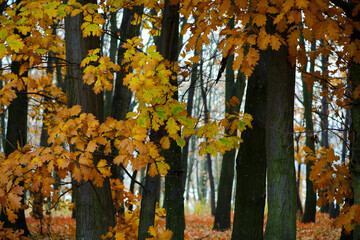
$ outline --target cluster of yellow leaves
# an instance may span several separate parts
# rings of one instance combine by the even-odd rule
[[[342,203],[345,198],[351,198],[353,193],[352,192],[352,181],[350,172],[348,166],[339,162],[339,157],[334,154],[334,150],[331,148],[325,150],[323,147],[320,151],[320,156],[318,157],[315,156],[310,149],[306,148],[305,150],[307,153],[307,159],[313,161],[314,164],[311,168],[310,178],[313,182],[314,188],[318,190],[318,205],[321,206],[334,202],[335,199],[337,203]]]
[[[112,85],[109,80],[114,78],[112,71],[120,71],[120,66],[111,62],[109,57],[99,57],[100,49],[94,49],[90,50],[87,57],[83,59],[80,66],[84,68],[83,73],[83,79],[86,84],[90,85],[94,84],[93,90],[97,95],[101,91],[109,91],[112,89]]]
[[[218,153],[224,154],[225,152],[235,148],[239,148],[239,146],[242,141],[241,136],[233,136],[233,134],[237,129],[241,132],[248,128],[252,127],[251,123],[252,119],[252,115],[246,114],[227,114],[226,117],[218,122],[214,120],[207,123],[199,127],[197,133],[197,137],[206,140],[200,144],[199,154],[203,155],[209,153],[214,156],[217,156]],[[225,134],[225,129],[229,129],[229,135]]]
[[[132,211],[127,210],[125,213],[117,218],[117,222],[115,227],[110,227],[109,231],[106,235],[102,236],[102,239],[130,240],[137,239],[138,235],[139,218],[140,214],[140,210],[139,206]],[[163,228],[165,227],[160,222],[162,217],[166,216],[165,208],[156,208],[155,213],[154,225],[149,227],[148,233],[153,237],[146,239],[151,240],[170,240],[172,236],[172,231]]]
[[[66,14],[67,13],[71,12],[71,9],[67,9],[67,5],[61,3],[61,1],[51,1],[51,2],[43,0],[39,1],[22,1],[18,4],[13,4],[6,9],[5,13],[0,16],[1,29],[0,32],[0,58],[3,58],[5,55],[10,56],[12,61],[27,61],[26,65],[24,65],[24,72],[27,68],[39,65],[42,61],[41,56],[51,51],[58,54],[63,55],[63,39],[53,33],[53,24],[63,19]]]

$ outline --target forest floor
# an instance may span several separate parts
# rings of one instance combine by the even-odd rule
[[[50,224],[43,225],[43,235],[40,234],[40,226],[38,221],[30,217],[28,220],[28,225],[30,230],[34,235],[34,239],[75,239],[75,220],[68,217],[53,217]],[[214,218],[208,215],[186,215],[186,224],[185,239],[199,239],[204,240],[227,239],[231,239],[231,231],[219,232],[212,230]],[[318,213],[316,217],[316,223],[303,224],[298,222],[297,225],[297,240],[323,239],[330,240],[335,240],[340,238],[341,229],[336,229],[332,227],[333,221],[329,219],[328,214],[322,214]],[[165,219],[162,219],[161,224],[165,225]]]

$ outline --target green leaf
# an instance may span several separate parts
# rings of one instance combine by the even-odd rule
[[[40,54],[44,54],[48,51],[45,49],[38,49],[34,51],[36,52],[34,53]]]
[[[176,139],[177,145],[181,147],[184,147],[186,142],[185,141],[183,138],[180,137]]]
[[[174,115],[176,115],[184,111],[184,107],[182,105],[178,105],[174,107],[172,113]]]
[[[5,40],[5,39],[7,35],[7,31],[5,29],[1,29],[3,30],[0,30],[0,40]]]

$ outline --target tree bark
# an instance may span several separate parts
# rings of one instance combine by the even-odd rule
[[[126,115],[129,111],[132,94],[131,90],[123,84],[123,80],[126,76],[128,72],[122,66],[119,72],[117,72],[116,77],[114,93],[113,93],[111,105],[111,117],[117,120],[126,120]],[[122,44],[126,42],[127,40],[140,35],[140,23],[134,26],[130,23],[135,20],[135,14],[141,16],[143,12],[143,6],[133,6],[132,9],[125,8],[123,11],[123,16],[120,28],[120,39],[121,39],[117,54],[117,62],[121,67],[126,49],[122,47]],[[123,180],[123,176],[121,167],[117,166],[113,166],[112,169],[113,178]],[[113,147],[113,155],[116,156],[118,151]]]
[[[266,120],[266,147],[267,169],[268,205],[268,217],[265,235],[265,240],[280,239],[296,239],[296,184],[294,160],[293,118],[294,112],[295,69],[295,67],[288,60],[288,47],[282,45],[278,51],[270,51],[269,58],[268,86]]]
[[[315,153],[315,139],[313,125],[312,111],[313,89],[312,84],[309,88],[303,78],[303,91],[304,109],[304,113],[306,128],[306,138],[305,145],[312,150],[313,153]],[[306,165],[306,196],[305,209],[304,214],[302,218],[302,223],[315,222],[316,206],[316,193],[314,189],[312,181],[310,180],[310,176],[311,166],[313,166],[313,161],[308,161]],[[310,61],[310,73],[314,73],[315,67],[315,59]],[[311,45],[311,50],[314,51],[316,50],[316,42],[314,39]]]
[[[155,213],[156,205],[159,201],[160,181],[160,175],[155,175],[157,176],[152,177],[148,175],[148,171],[150,164],[147,165],[147,170],[145,178],[145,189],[143,189],[142,196],[140,214],[139,225],[138,236],[138,240],[144,240],[151,237],[148,232],[149,227],[154,225]]]
[[[235,211],[232,239],[263,239],[263,226],[265,199],[266,159],[266,146],[265,144],[266,134],[265,128],[266,120],[267,93],[269,60],[269,50],[260,51],[260,59],[252,74],[249,78],[246,93],[245,112],[251,114],[253,118],[252,124],[253,128],[247,130],[242,133],[243,142],[240,147],[236,161],[237,181],[236,188]]]
[[[184,239],[185,222],[184,209],[184,186],[183,182],[186,169],[183,168],[181,149],[174,140],[171,140],[171,145],[169,149],[161,151],[163,156],[171,168],[165,177],[165,208],[167,213],[166,218],[166,228],[173,232],[172,239]],[[173,65],[178,58],[179,44],[179,12],[178,14],[179,4],[175,4],[168,0],[165,1],[161,31],[159,42],[159,53]],[[175,80],[170,79],[171,84],[177,87],[178,85],[176,77]],[[173,96],[174,99],[178,100],[178,92],[176,91]]]
[[[231,206],[232,192],[234,177],[234,168],[236,152],[236,148],[232,150],[224,153],[222,161],[220,178],[218,186],[218,191],[217,204],[215,213],[215,217],[213,229],[223,231],[231,228],[230,222],[231,218]],[[234,71],[232,67],[234,59],[234,56],[229,56],[226,68],[225,91],[225,113],[230,114],[234,114],[234,112],[238,112],[240,108],[245,86],[245,77],[239,70],[237,78],[235,83]],[[237,97],[240,101],[239,105],[235,106],[229,105],[229,101],[233,96]],[[225,130],[226,134],[230,135],[230,130],[229,129]],[[234,135],[238,134],[236,130],[233,134]]]
[[[67,66],[66,82],[68,102],[69,106],[78,105],[82,106],[82,111],[86,113],[92,113],[101,122],[103,122],[104,115],[103,111],[104,109],[103,94],[95,94],[92,89],[94,87],[83,83],[82,77],[83,73],[79,66],[83,58],[86,57],[88,50],[100,47],[100,39],[97,37],[90,37],[84,38],[80,29],[82,22],[82,13],[74,17],[67,16],[65,19],[65,33],[66,55],[66,61],[73,63]],[[100,239],[102,235],[107,233],[109,226],[113,226],[115,222],[114,215],[114,206],[113,206],[109,179],[105,179],[103,187],[96,187],[91,181],[78,183],[77,185],[73,184],[73,188],[75,200],[76,214],[76,239]],[[91,3],[96,3],[96,1],[81,1],[82,4]],[[97,157],[93,157],[95,162],[99,160]]]
[[[213,174],[212,165],[211,155],[208,153],[206,155],[206,161],[207,171],[209,176],[210,188],[210,197],[211,215],[214,216],[215,214],[215,187]],[[206,124],[209,120],[209,116],[210,112],[208,108],[207,97],[207,88],[204,84],[203,78],[202,65],[200,69],[201,90],[204,107],[204,123]]]
[[[27,124],[28,104],[27,87],[24,85],[24,89],[16,92],[17,97],[12,101],[8,108],[8,116],[6,138],[4,149],[5,155],[8,156],[17,149],[18,143],[20,148],[21,148],[27,144]],[[15,230],[20,230],[24,231],[23,236],[29,236],[30,234],[29,230],[27,226],[25,216],[25,212],[22,207],[19,211],[15,213],[17,216],[15,223],[11,223],[8,218],[5,211],[1,211],[0,221],[4,223],[3,228],[11,228]],[[11,63],[11,70],[13,74],[19,75],[20,65],[21,67],[22,62],[15,61]],[[28,72],[24,72],[19,78],[28,76]],[[21,203],[24,204],[25,198],[24,194],[20,196],[22,197]]]
[[[353,100],[353,103],[351,109],[352,118],[351,149],[351,159],[350,161],[351,167],[350,167],[352,175],[353,181],[354,204],[360,204],[360,101],[358,98]],[[349,66],[349,76],[353,91],[360,86],[360,64],[351,59]],[[353,232],[353,239],[360,239],[360,225],[356,225]],[[360,40],[360,31],[355,31],[352,36],[353,42],[355,39]]]
[[[28,105],[27,86],[24,86],[24,89],[20,91],[16,91],[17,96],[11,103],[8,108],[8,115],[7,124],[6,139],[2,141],[4,149],[5,155],[7,156],[16,150],[18,143],[21,148],[27,144],[27,123]],[[5,211],[0,210],[0,221],[4,223],[3,228],[12,228],[15,230],[22,230],[24,236],[29,236],[30,234],[29,230],[26,223],[25,215],[25,211],[22,207],[18,212],[14,213],[18,216],[14,223],[11,223],[8,218]],[[24,72],[20,77],[19,75],[21,64],[24,62],[13,61],[11,64],[11,72],[19,76],[19,78],[28,76],[28,71]],[[2,15],[5,10],[7,6],[7,1],[3,1],[0,5],[0,15]],[[4,133],[5,125],[4,120],[5,116],[1,113],[1,124],[3,127],[2,132],[5,137],[5,131]],[[21,203],[24,204],[25,198],[25,193],[21,197]],[[21,39],[25,37],[24,35],[20,34]],[[15,2],[18,4],[21,2],[19,0]]]

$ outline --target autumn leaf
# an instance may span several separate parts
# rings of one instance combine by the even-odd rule
[[[267,19],[265,15],[263,14],[256,14],[253,20],[253,21],[256,25],[260,27],[266,24]]]
[[[13,34],[9,36],[6,39],[6,41],[9,47],[16,52],[17,52],[25,46],[25,44],[24,44],[22,39],[17,34]]]

